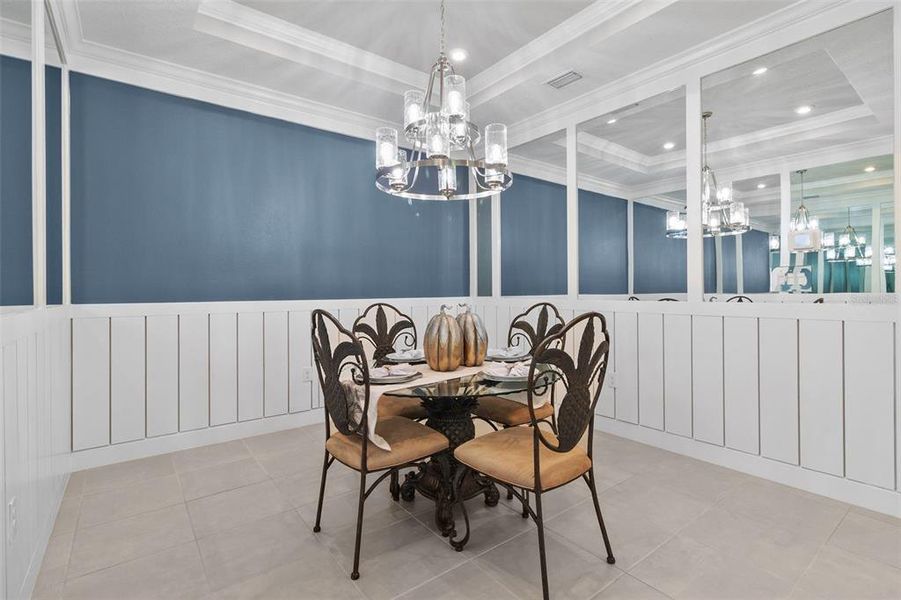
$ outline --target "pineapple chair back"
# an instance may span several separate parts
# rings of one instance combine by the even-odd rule
[[[314,532],[320,532],[324,498],[328,471],[336,460],[360,474],[354,561],[351,578],[358,579],[364,502],[387,476],[396,481],[400,469],[415,466],[433,454],[446,450],[449,444],[443,435],[423,425],[402,417],[375,418],[370,411],[370,387],[369,366],[362,343],[352,332],[344,328],[335,317],[326,311],[318,309],[312,312],[311,337],[314,358],[324,401],[326,440]],[[377,477],[367,486],[367,475],[376,473]]]
[[[544,599],[549,597],[542,503],[543,494],[582,478],[589,489],[607,553],[607,563],[614,564],[615,560],[599,504],[593,464],[593,446],[595,410],[605,379],[609,357],[610,337],[604,316],[596,312],[588,312],[579,316],[546,337],[533,348],[533,360],[529,370],[528,407],[532,427],[510,428],[490,433],[456,448],[455,457],[466,466],[455,475],[461,478],[469,468],[511,489],[523,503],[525,516],[531,517],[538,528],[540,564]],[[560,385],[565,390],[559,402],[556,432],[540,427],[541,421],[535,407],[536,401],[548,387]],[[466,532],[461,543],[468,541],[469,526],[464,503],[458,502],[466,524]],[[534,495],[534,508],[530,505],[527,494],[530,490]],[[456,548],[461,540],[452,540]]]

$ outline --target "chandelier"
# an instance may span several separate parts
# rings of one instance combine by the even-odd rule
[[[850,207],[848,213],[848,223],[843,232],[839,234],[837,244],[833,233],[827,234],[824,243],[826,247],[825,257],[828,262],[853,262],[858,266],[872,266],[872,246],[867,245],[865,236],[858,234],[851,223]]]
[[[445,2],[441,1],[440,53],[432,67],[427,90],[409,90],[404,93],[404,121],[403,135],[410,148],[409,152],[398,146],[398,130],[387,126],[376,130],[376,187],[386,193],[410,199],[427,200],[461,200],[486,197],[508,189],[513,182],[508,167],[506,126],[499,123],[488,124],[484,130],[484,159],[476,159],[476,149],[482,140],[478,126],[470,121],[469,104],[466,100],[466,82],[464,77],[456,74],[445,53]],[[469,189],[469,181],[460,186],[464,173],[473,175],[476,189]]]
[[[798,208],[791,217],[789,225],[789,242],[790,250],[796,253],[818,252],[823,245],[821,232],[819,228],[819,223],[817,217],[811,217],[805,204],[804,177],[807,171],[803,169],[796,171],[800,178],[800,203]]]
[[[702,114],[703,133],[702,142],[703,165],[702,170],[702,192],[701,196],[702,206],[702,231],[704,237],[716,237],[742,234],[750,230],[750,221],[749,210],[742,202],[733,200],[732,189],[727,186],[719,187],[714,172],[707,162],[707,122],[713,113],[705,110]],[[685,211],[672,210],[666,213],[666,236],[675,239],[685,239],[687,235],[687,220]]]

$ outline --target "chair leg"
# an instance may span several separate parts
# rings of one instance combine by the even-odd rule
[[[315,532],[319,532],[321,529],[320,525],[324,494],[326,483],[328,467],[329,467],[329,455],[327,451],[325,451],[321,478],[320,490],[318,500],[317,512],[315,524],[313,530]]]
[[[521,488],[522,496],[522,510],[521,515],[524,519],[529,517],[529,491],[525,488]]]
[[[598,521],[602,534],[607,554],[607,564],[615,564],[615,560],[599,504],[595,483],[593,469],[589,471],[587,482],[591,491]]]
[[[366,473],[361,471],[360,487],[358,503],[358,509],[356,533],[353,569],[351,575],[351,580],[356,580],[360,578],[359,569],[359,565],[361,541],[364,508],[366,485]]]
[[[542,510],[541,493],[537,488],[535,491],[536,515],[536,523],[538,531],[540,562],[543,596],[544,600],[549,600],[549,589],[547,575],[546,553]]]
[[[393,470],[390,476],[390,481],[389,488],[392,499],[396,502],[400,500],[399,470]]]

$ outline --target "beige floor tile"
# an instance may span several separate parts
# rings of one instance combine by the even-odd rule
[[[81,471],[79,472],[75,472],[70,474],[64,494],[64,497],[69,498],[77,497],[83,495],[85,480],[86,479],[85,474],[88,471]]]
[[[361,578],[355,583],[366,596],[374,600],[392,598],[465,562],[464,556],[452,549],[443,538],[436,536],[410,516],[405,520],[388,527],[363,532],[361,547],[360,570]],[[344,527],[336,536],[326,542],[336,558],[340,567],[347,573],[352,571],[355,536],[355,527]]]
[[[156,478],[174,474],[174,469],[170,455],[161,455],[109,465],[88,470],[75,475],[84,476],[84,494],[88,494],[111,489],[122,487],[148,479]]]
[[[176,452],[171,455],[173,464],[176,470],[181,473],[201,468],[239,460],[249,458],[250,454],[242,440],[231,441],[188,449]]]
[[[198,544],[211,590],[217,590],[228,587],[292,562],[302,561],[310,555],[326,551],[318,543],[300,517],[295,512],[286,512],[255,521],[249,522],[198,540]]]
[[[886,564],[901,569],[901,521],[897,524],[856,512],[849,512],[829,540],[830,545],[839,547],[848,551]]]
[[[302,472],[322,468],[324,447],[315,448],[298,446],[278,452],[262,454],[255,454],[256,459],[271,478],[282,478]]]
[[[107,600],[174,599],[202,598],[208,591],[202,563],[196,543],[192,541],[161,552],[126,562],[67,581],[63,593],[63,599]]]
[[[290,450],[305,449],[310,449],[318,438],[314,437],[312,428],[306,427],[304,428],[295,428],[252,437],[243,439],[247,447],[255,456],[280,453]],[[318,430],[324,430],[324,425],[317,425]],[[319,445],[319,450],[324,450],[324,443]]]
[[[765,600],[788,597],[795,579],[774,574],[757,567],[752,563],[732,558],[723,553],[688,539],[676,536],[629,571],[631,575],[673,598],[686,599],[758,599]]]
[[[644,473],[645,477],[657,485],[669,488],[708,504],[714,503],[750,479],[747,475],[711,464],[682,457],[670,458],[652,470]]]
[[[652,587],[627,574],[624,574],[598,594],[593,600],[665,600],[669,597]]]
[[[359,599],[365,598],[352,582],[347,574],[342,571],[327,550],[323,547],[317,552],[307,552],[302,559],[291,562],[240,582],[216,592],[215,597],[222,600],[330,600]]]
[[[54,536],[74,531],[77,526],[82,499],[82,495],[75,495],[69,496],[68,494],[63,497],[54,525],[53,531],[51,535]]]
[[[40,599],[61,598],[63,587],[65,583],[67,566],[61,566],[50,569],[42,568],[36,580],[34,589],[31,598],[34,600]]]
[[[56,536],[50,538],[42,562],[42,569],[54,569],[60,567],[64,567],[69,563],[75,532],[71,531],[70,532]]]
[[[852,505],[850,508],[850,512],[856,513],[882,522],[901,527],[901,519],[887,514],[869,510],[864,508]]]
[[[157,552],[190,541],[194,539],[190,521],[184,504],[174,506],[132,517],[77,530],[72,547],[68,576],[71,578]]]
[[[573,544],[554,532],[546,531],[546,554],[548,567],[550,596],[556,600],[590,598],[622,574],[621,570]],[[526,598],[541,598],[542,589],[537,531],[533,529],[509,541],[474,559],[476,563],[518,596]]]
[[[163,477],[149,479],[123,487],[84,496],[81,505],[78,526],[83,527],[120,519],[178,504],[184,501],[180,484],[176,475],[170,475]]]
[[[286,499],[296,508],[317,501],[321,482],[321,467],[306,470],[286,477],[275,479],[275,483]],[[360,483],[360,474],[345,468],[339,468],[339,463],[335,463],[329,468],[325,492],[325,497],[332,497],[346,493],[358,491]],[[387,485],[385,489],[387,494]]]
[[[410,513],[405,509],[403,501],[394,502],[388,493],[387,484],[375,490],[366,500],[364,508],[364,531],[379,529],[388,525],[401,521],[410,517]],[[343,528],[356,525],[358,501],[358,491],[353,491],[324,499],[320,538],[326,539],[330,538]],[[317,506],[317,501],[315,500],[297,509],[299,513],[311,530],[315,522]]]
[[[253,458],[245,458],[237,461],[214,465],[180,473],[179,477],[185,499],[189,501],[267,480],[268,476]]]
[[[399,596],[398,600],[428,599],[433,600],[454,600],[458,599],[479,600],[516,600],[515,595],[473,562],[469,561],[434,579]]]
[[[582,480],[576,480],[568,484],[545,493],[542,498],[543,504],[543,513],[546,520],[585,502],[590,502],[591,498],[590,491]],[[499,486],[500,498],[500,503],[504,504],[514,511],[521,511],[522,503],[515,497],[509,501],[506,497],[506,489]],[[534,494],[530,493],[530,505],[534,506]]]
[[[798,582],[792,596],[792,598],[818,600],[830,599],[839,600],[862,600],[866,599],[895,600],[901,597],[901,570],[854,554],[833,546],[825,546]]]
[[[286,502],[274,484],[268,480],[263,482],[227,491],[188,502],[187,506],[197,539],[240,525],[289,510],[291,506]]]

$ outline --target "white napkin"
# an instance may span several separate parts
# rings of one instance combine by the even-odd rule
[[[509,375],[510,366],[508,363],[490,362],[484,363],[482,371],[487,375],[492,376],[490,375],[505,377]]]
[[[420,359],[424,357],[424,351],[421,349],[409,349],[396,352],[397,358],[404,360],[416,360]]]
[[[511,357],[520,356],[525,353],[521,347],[515,346],[503,348],[489,348],[487,352],[488,356],[503,357]]]
[[[528,376],[530,367],[531,361],[527,360],[514,363],[510,365],[509,376],[520,377],[524,377]]]
[[[348,399],[354,405],[348,407],[349,415],[354,423],[359,423],[362,416],[362,410],[365,400],[365,387],[348,380],[340,382]],[[377,447],[385,451],[391,452],[391,448],[387,441],[381,436],[375,432],[377,415],[370,406],[368,417],[369,431],[369,440]]]
[[[370,370],[370,377],[381,378],[392,376],[411,375],[417,372],[412,366],[406,363],[400,363],[402,364],[390,365],[386,365],[381,367],[377,367]]]

